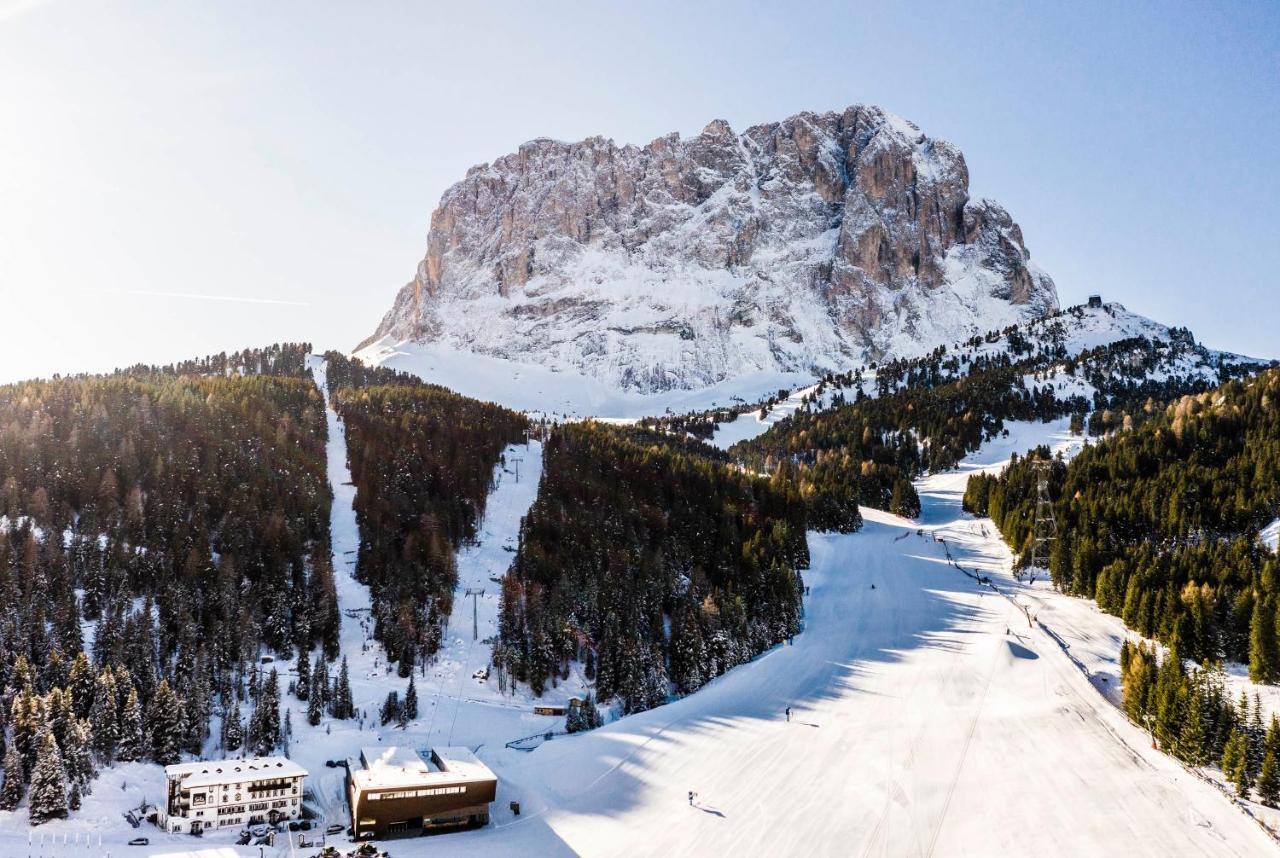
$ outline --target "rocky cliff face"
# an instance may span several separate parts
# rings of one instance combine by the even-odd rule
[[[957,148],[876,107],[854,106],[840,113],[803,114],[736,133],[720,119],[689,140],[672,133],[639,148],[596,137],[572,144],[539,138],[489,165],[477,166],[447,192],[432,217],[426,256],[371,339],[416,340],[588,374],[621,388],[644,392],[704,386],[751,371],[824,371],[884,357],[910,354],[1057,309],[1053,280],[1032,265],[1019,228],[997,202],[970,199],[966,163]]]

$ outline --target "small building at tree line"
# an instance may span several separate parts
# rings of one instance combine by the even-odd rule
[[[198,834],[207,829],[243,826],[258,823],[273,823],[300,818],[306,769],[284,757],[263,757],[186,763],[166,766],[167,794],[158,811],[157,822],[169,832]]]
[[[427,761],[411,748],[393,746],[363,747],[359,760],[349,760],[347,783],[352,828],[357,838],[415,835],[441,829],[483,826],[489,823],[489,804],[496,799],[497,776],[466,747],[440,747],[431,749]]]

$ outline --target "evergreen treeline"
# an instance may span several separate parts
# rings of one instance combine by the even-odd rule
[[[1243,692],[1235,703],[1226,692],[1220,666],[1206,662],[1202,667],[1188,671],[1175,647],[1161,659],[1153,646],[1123,642],[1120,657],[1124,711],[1132,721],[1148,730],[1160,748],[1193,766],[1217,765],[1242,798],[1254,797],[1270,807],[1280,806],[1280,721],[1274,714],[1265,725],[1258,696],[1251,702]]]
[[[1004,340],[1004,349],[950,355],[944,346],[925,357],[887,363],[876,370],[877,396],[866,396],[861,371],[827,378],[822,387],[833,386],[829,408],[804,407],[760,437],[736,444],[731,451],[752,466],[766,470],[789,469],[807,501],[812,527],[845,531],[859,527],[858,503],[912,517],[919,513],[919,501],[911,481],[924,473],[952,468],[964,457],[1004,431],[1005,421],[1045,421],[1073,414],[1083,430],[1083,415],[1093,410],[1088,427],[1094,434],[1139,424],[1160,409],[1158,402],[1211,387],[1201,374],[1166,373],[1152,381],[1152,372],[1179,357],[1207,358],[1188,333],[1175,331],[1172,343],[1137,336],[1071,356],[1059,342],[1065,334],[1051,327],[1034,344],[1017,327],[968,342],[969,347]],[[1217,376],[1222,380],[1257,368],[1250,365],[1217,366]],[[1090,400],[1072,391],[1076,381],[1086,381],[1094,390]],[[844,398],[843,388],[852,386],[855,392],[851,402]]]
[[[519,552],[503,583],[500,634],[493,656],[501,677],[529,683],[535,694],[568,674],[570,660],[582,660],[601,700],[618,695],[629,712],[664,703],[672,684],[678,693],[692,692],[710,679],[794,634],[800,626],[802,583],[798,570],[808,564],[804,509],[792,485],[780,476],[770,480],[750,475],[720,460],[712,448],[649,431],[583,423],[557,427],[544,448],[544,468],[537,499],[522,525]]]
[[[1280,560],[1258,542],[1259,530],[1280,514],[1280,371],[1270,370],[1249,381],[1232,381],[1212,392],[1182,398],[1155,413],[1135,431],[1121,432],[1083,451],[1067,465],[1059,463],[1051,469],[1050,486],[1059,532],[1048,563],[1055,584],[1066,592],[1095,598],[1099,606],[1146,636],[1165,640],[1193,661],[1226,659],[1249,663],[1252,677],[1265,683],[1280,680],[1280,649],[1277,645],[1277,602],[1280,598]],[[990,515],[1014,550],[1026,555],[1034,516],[1036,478],[1027,459],[1017,460],[1000,477],[973,476],[964,499],[968,510]],[[1042,449],[1030,457],[1043,458],[1048,452]]]
[[[214,716],[223,714],[226,750],[271,751],[284,741],[275,675],[265,683],[251,667],[264,644],[280,653],[337,652],[338,614],[329,559],[329,488],[325,477],[323,400],[305,372],[306,344],[287,344],[159,368],[140,367],[114,374],[25,382],[0,387],[0,754],[5,762],[0,807],[13,808],[26,794],[33,823],[75,810],[98,765],[117,760],[176,761],[182,753],[200,754]],[[246,698],[254,705],[248,729],[234,736]],[[82,636],[82,623],[93,627],[91,643]]]
[[[367,367],[330,352],[328,372],[336,409],[346,425],[349,462],[357,492],[355,505],[361,536],[356,575],[370,587],[374,602],[375,634],[406,677],[418,659],[432,655],[438,649],[444,622],[450,614],[456,578],[454,559],[458,545],[473,538],[491,487],[492,473],[506,446],[524,440],[529,424],[525,416],[493,404],[477,401],[393,371]]]

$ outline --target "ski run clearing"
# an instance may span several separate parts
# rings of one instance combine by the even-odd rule
[[[542,460],[539,444],[509,448],[499,467],[476,542],[458,552],[459,583],[444,645],[437,661],[416,675],[421,715],[403,731],[376,725],[376,710],[388,691],[406,688],[369,634],[369,591],[352,577],[358,541],[343,425],[330,408],[328,463],[335,496],[331,530],[346,654],[360,720],[307,726],[299,701],[284,693],[295,731],[289,754],[309,769],[312,806],[329,822],[347,823],[342,770],[324,766],[370,744],[467,744],[499,775],[499,791],[487,829],[388,843],[396,858],[440,855],[737,856],[1280,855],[1264,828],[1213,783],[1162,753],[1116,707],[1122,623],[1086,601],[1056,594],[1046,582],[1018,584],[1009,573],[1011,556],[990,522],[962,513],[959,502],[969,473],[1003,467],[1009,456],[1045,442],[1069,455],[1080,445],[1059,423],[1016,425],[953,471],[918,481],[923,510],[917,522],[864,508],[865,528],[855,535],[811,533],[805,632],[682,699],[577,736],[558,736],[530,753],[504,747],[511,740],[563,727],[563,719],[533,715],[527,690],[507,695],[475,673],[489,664],[486,638],[494,634],[499,580],[513,555],[521,517],[533,501]],[[28,829],[24,809],[0,815],[0,855],[258,856],[258,847],[233,847],[234,832],[212,832],[202,841],[123,823],[124,809],[162,796],[160,768],[136,763],[106,769],[74,818]],[[558,702],[585,687],[577,674],[547,695]],[[282,838],[264,854],[312,856]],[[979,584],[962,570],[981,571],[1001,591]],[[1271,827],[1280,824],[1275,812],[1251,806]],[[311,367],[323,391],[325,364],[316,358]],[[124,845],[139,834],[151,840],[147,848]],[[518,483],[510,459],[523,457]],[[466,589],[485,589],[473,606]],[[1030,626],[1020,604],[1037,618]]]

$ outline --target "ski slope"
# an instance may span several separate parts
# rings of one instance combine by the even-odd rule
[[[394,342],[383,337],[353,355],[366,363],[408,372],[472,398],[494,401],[515,410],[567,418],[637,418],[670,412],[681,413],[756,401],[784,389],[813,384],[814,376],[810,373],[766,371],[750,372],[698,390],[678,388],[647,394],[615,388],[589,374],[479,354],[433,342]]]
[[[472,834],[396,843],[396,854],[744,855],[1264,855],[1278,852],[1270,838],[1220,792],[1150,746],[1144,734],[1124,718],[1040,628],[1028,628],[1021,610],[947,564],[942,537],[959,564],[1007,574],[1008,552],[990,527],[962,512],[956,489],[973,469],[1001,466],[1009,452],[1039,443],[1072,444],[1063,424],[1014,425],[1009,436],[992,443],[956,472],[920,482],[923,511],[918,523],[864,508],[865,531],[851,535],[812,534],[805,633],[713,682],[695,695],[582,735],[548,743],[526,757],[507,751],[486,756],[502,778],[504,794],[518,796],[526,813]]]
[[[754,438],[765,433],[775,424],[794,415],[803,404],[805,397],[814,393],[819,387],[815,384],[795,390],[783,401],[772,406],[762,419],[758,411],[749,411],[738,415],[735,420],[718,425],[710,444],[722,450],[728,450],[733,444]]]

